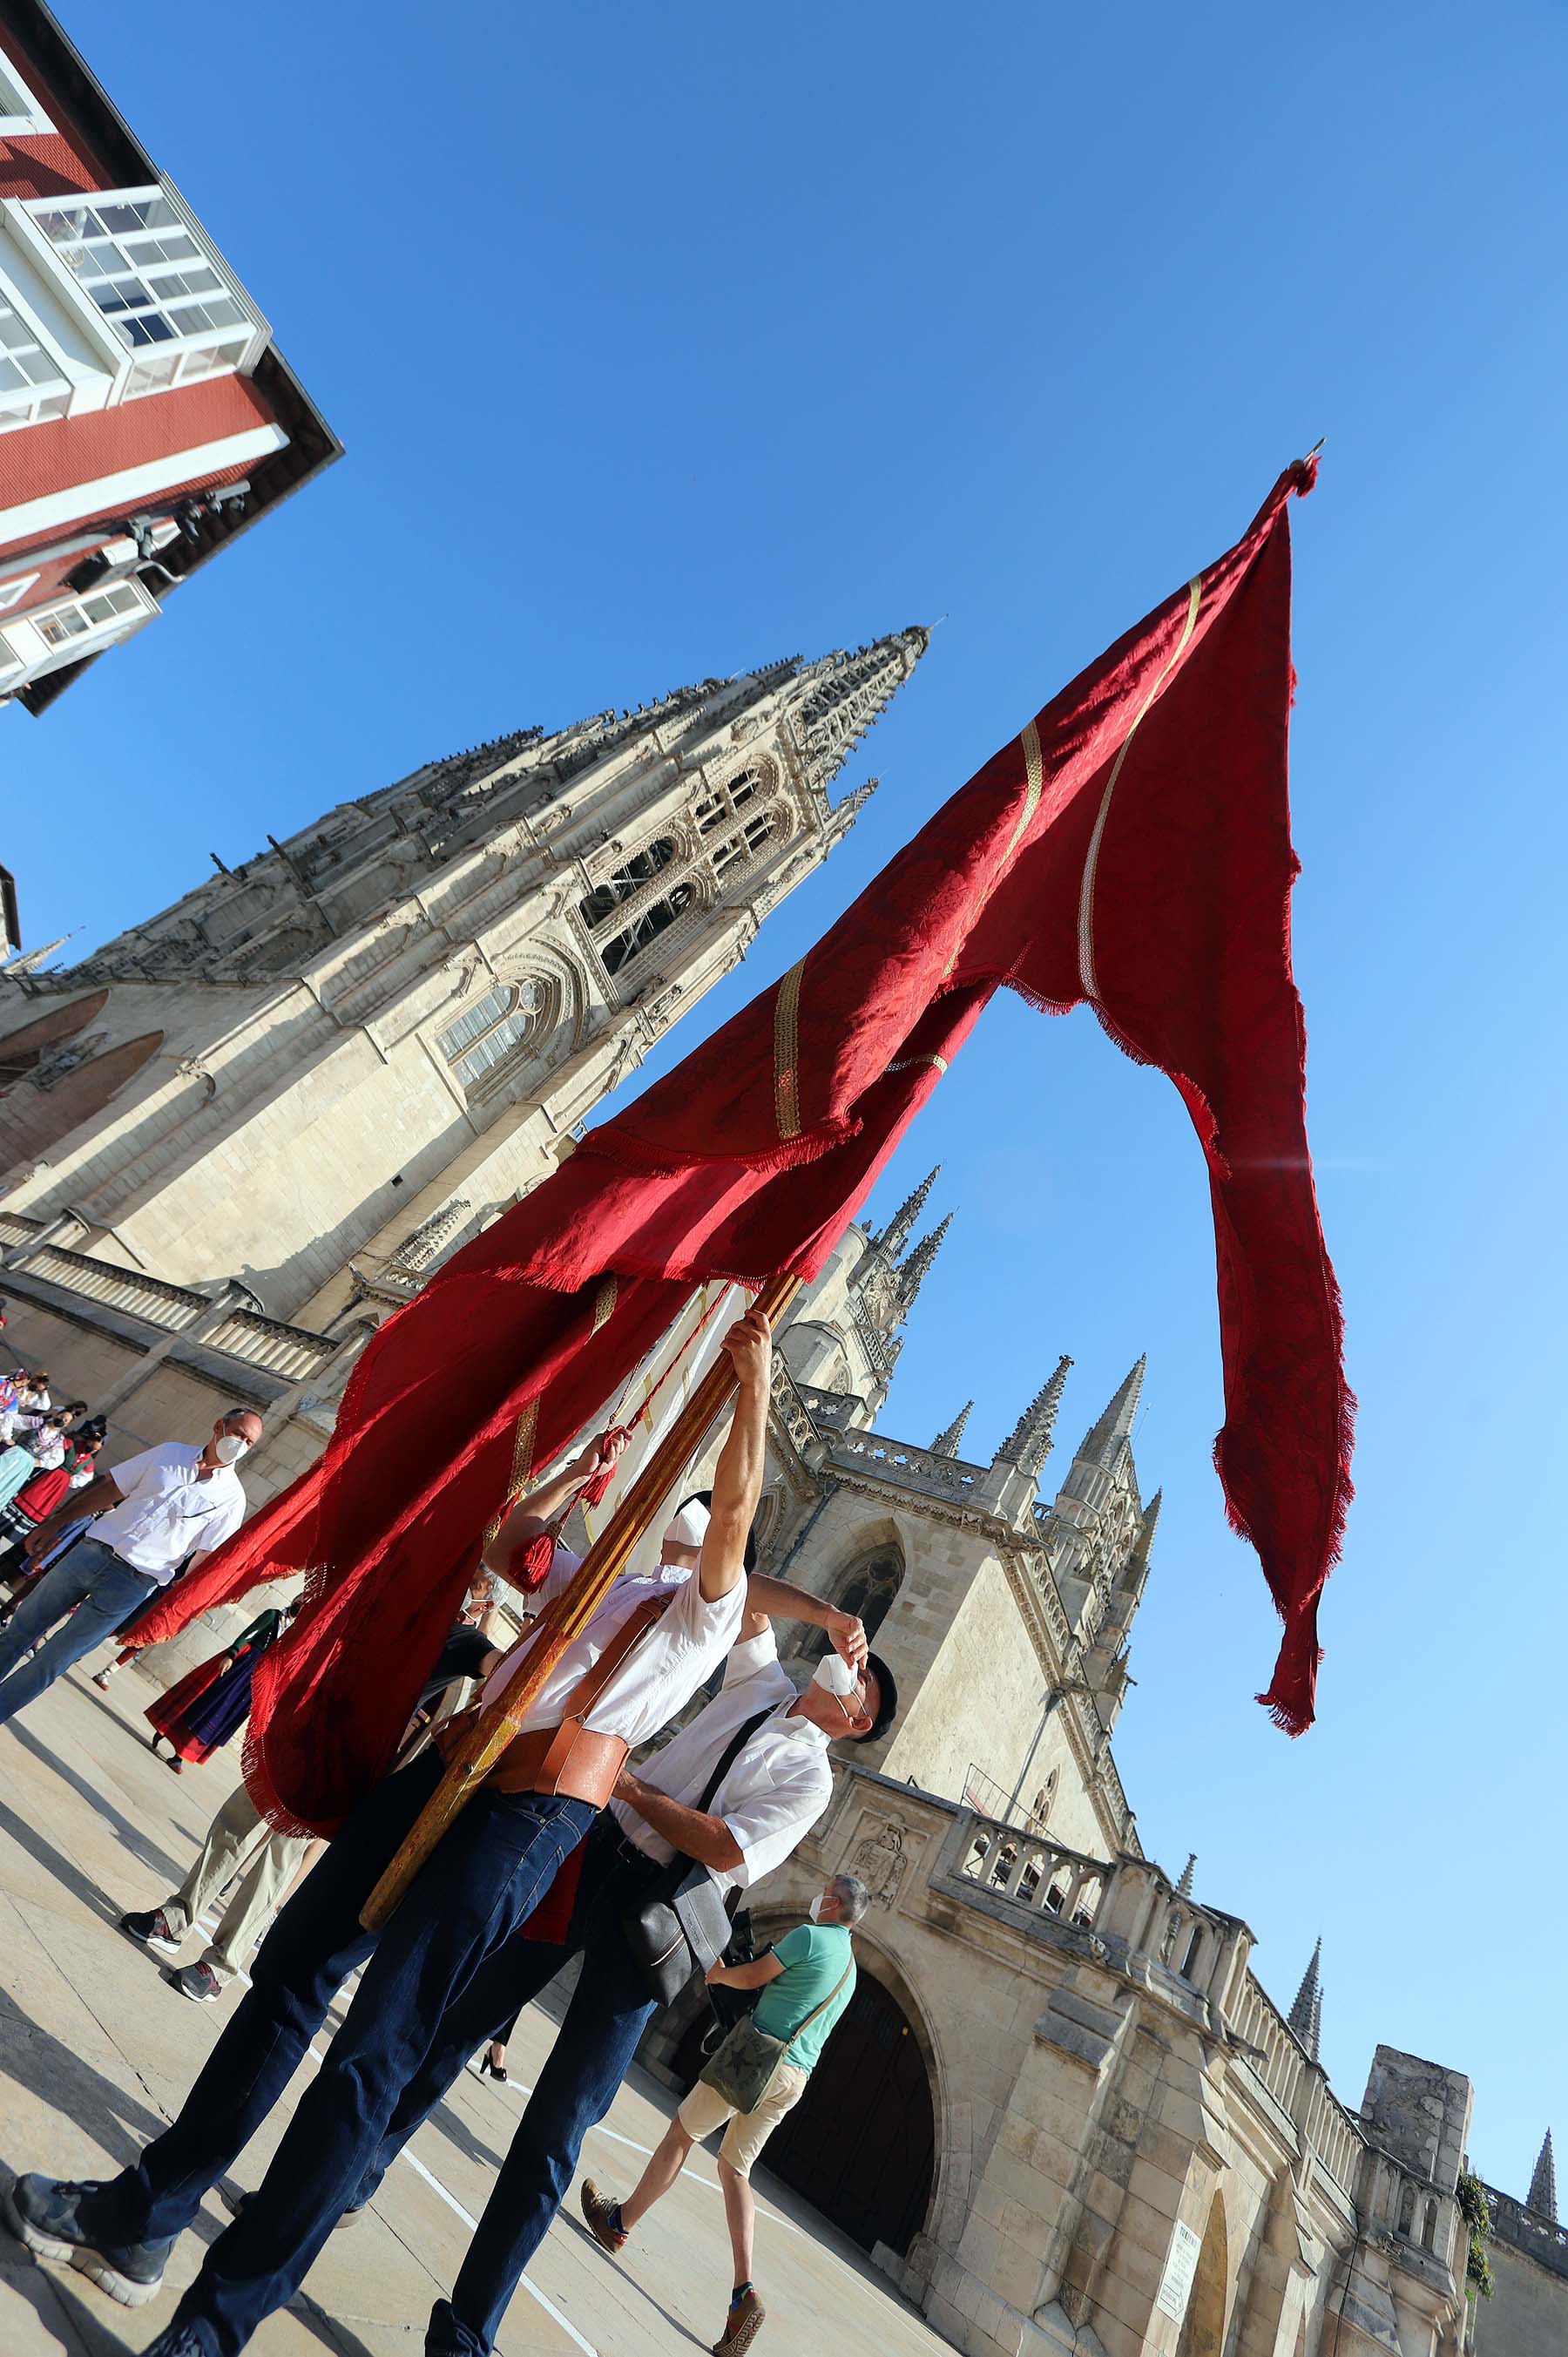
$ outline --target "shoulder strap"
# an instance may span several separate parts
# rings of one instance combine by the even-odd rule
[[[649,1598],[633,1611],[568,1696],[563,1713],[563,1718],[585,1718],[634,1647],[659,1620],[674,1598],[671,1593]]]
[[[721,1753],[700,1799],[694,1805],[702,1813],[708,1813],[714,1799],[739,1754],[751,1737],[779,1706],[774,1703],[752,1717],[740,1727]]]
[[[854,1965],[852,1943],[851,1953],[843,1973],[835,1987],[818,2004],[790,2035],[789,2043],[793,2045],[810,2026],[841,1993]]]

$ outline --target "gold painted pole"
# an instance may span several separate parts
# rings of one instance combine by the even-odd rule
[[[589,1622],[738,1386],[729,1359],[721,1353],[586,1554],[569,1587],[541,1614],[523,1665],[488,1710],[481,1711],[447,1766],[436,1789],[361,1910],[360,1922],[367,1931],[381,1928],[438,1843],[517,1735],[521,1722],[565,1651]],[[752,1306],[763,1310],[775,1329],[802,1283],[794,1274],[779,1274],[763,1286]]]

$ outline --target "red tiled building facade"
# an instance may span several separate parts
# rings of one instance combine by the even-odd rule
[[[338,456],[340,447],[274,346],[268,322],[173,184],[157,171],[47,9],[36,0],[0,0],[0,696],[39,713],[87,662],[155,619],[164,597],[220,546]]]

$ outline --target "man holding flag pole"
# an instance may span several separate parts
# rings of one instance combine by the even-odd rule
[[[373,2159],[397,2099],[447,2008],[484,1958],[532,1911],[611,1792],[629,1749],[660,1731],[720,1664],[741,1629],[746,1601],[745,1553],[762,1480],[771,1352],[768,1318],[753,1307],[722,1338],[736,1392],[735,1413],[714,1474],[711,1509],[689,1505],[627,1571],[545,1678],[510,1747],[379,1935],[360,1928],[360,1910],[435,1788],[443,1763],[433,1750],[380,1786],[353,1815],[276,1921],[252,1965],[252,1986],[173,2124],[120,2179],[91,2187],[23,2177],[6,2197],[12,2229],[40,2255],[68,2259],[126,2306],[155,2297],[173,2243],[287,2084],[347,1973],[365,1964],[360,1987],[317,2076],[306,2091],[261,2189],[213,2248],[157,2346],[199,2357],[228,2357],[295,2289]],[[487,1696],[518,1678],[551,1622],[548,1611],[492,1674]],[[620,1445],[607,1435],[541,1499],[547,1508],[575,1477],[610,1469]]]
[[[1293,1735],[1313,1722],[1318,1600],[1344,1529],[1354,1404],[1342,1374],[1338,1297],[1317,1216],[1304,1119],[1305,1027],[1289,965],[1289,500],[1313,488],[1313,458],[1286,468],[1239,543],[1172,594],[1040,711],[933,816],[808,955],[446,1265],[366,1346],[323,1458],[130,1632],[147,1645],[261,1581],[305,1571],[305,1609],[257,1669],[246,1781],[268,1818],[349,1843],[367,1940],[393,1918],[368,1972],[394,2025],[379,2043],[360,2023],[332,2077],[330,2168],[295,2134],[318,2091],[308,2093],[283,2146],[299,2182],[267,2184],[209,2255],[151,2357],[237,2357],[259,2319],[290,2294],[349,2195],[458,1985],[542,1892],[598,1806],[615,1742],[639,1740],[680,1706],[622,1714],[607,1728],[564,1681],[608,1657],[603,1616],[738,1379],[725,1492],[759,1475],[769,1335],[802,1283],[818,1275],[908,1125],[1001,986],[1051,1012],[1087,1003],[1124,1051],[1165,1071],[1186,1103],[1208,1165],[1227,1414],[1215,1455],[1232,1525],[1253,1543],[1285,1628],[1265,1706]],[[378,1784],[472,1573],[481,1534],[561,1454],[693,1306],[693,1288],[728,1278],[760,1286],[754,1312],[725,1341],[733,1365],[699,1382],[563,1594],[542,1615],[519,1669],[462,1730],[442,1773]],[[157,2155],[194,2137],[156,2210],[136,2170],[102,2189],[19,2180],[12,2221],[34,2247],[139,2281],[156,2280],[162,2255],[102,2246],[178,2231],[216,2171],[205,2114],[220,2106],[223,2041]],[[292,1980],[305,1886],[260,1953],[261,1982],[278,1986],[279,2041],[297,2057],[326,2008],[317,1978],[368,1952],[340,1919]],[[668,1610],[709,1666],[734,1587]],[[704,1540],[700,1583],[737,1582],[749,1506]],[[233,2151],[280,2092],[293,2062],[223,2131]],[[521,1738],[532,1789],[507,1794],[503,1781]],[[438,1892],[456,1929],[416,1932]]]

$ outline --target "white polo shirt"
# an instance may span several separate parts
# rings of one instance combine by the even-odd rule
[[[660,1563],[647,1572],[632,1571],[617,1579],[583,1633],[570,1644],[520,1723],[520,1733],[559,1724],[570,1693],[603,1653],[629,1615],[650,1597],[668,1593],[672,1598],[661,1617],[632,1648],[598,1696],[585,1721],[589,1731],[618,1736],[634,1749],[657,1734],[703,1684],[732,1646],[745,1613],[746,1585],[744,1576],[716,1601],[704,1598],[695,1572]],[[526,1657],[533,1634],[531,1631],[490,1674],[480,1696],[488,1704],[501,1694]],[[582,1561],[572,1551],[557,1544],[550,1573],[537,1595],[547,1603],[564,1588]]]
[[[246,1505],[244,1490],[232,1468],[219,1466],[204,1480],[197,1474],[202,1450],[192,1444],[169,1443],[149,1449],[109,1469],[124,1500],[91,1523],[91,1535],[162,1587],[167,1585],[177,1569],[191,1554],[216,1548],[241,1526]]]
[[[726,1824],[743,1855],[737,1868],[712,1873],[720,1889],[745,1889],[787,1859],[827,1807],[832,1791],[827,1733],[804,1717],[789,1717],[799,1691],[779,1663],[771,1625],[763,1633],[732,1648],[722,1691],[646,1765],[636,1770],[641,1781],[690,1806],[701,1798],[718,1759],[736,1733],[762,1709],[771,1712],[735,1759],[708,1807]],[[664,1864],[676,1856],[672,1846],[624,1802],[609,1804],[620,1830],[644,1853]]]

